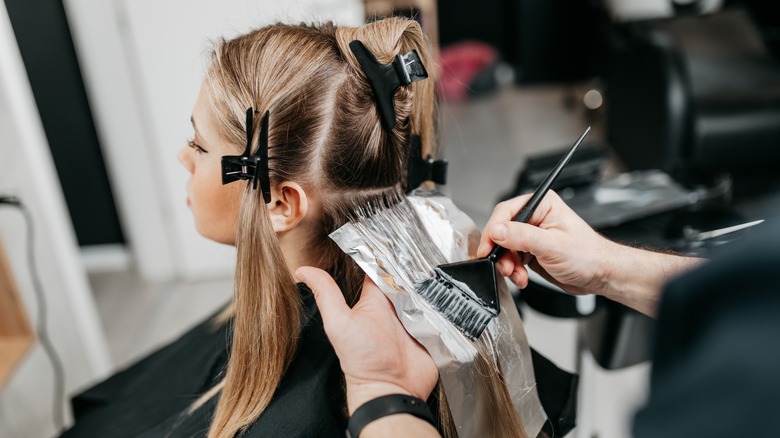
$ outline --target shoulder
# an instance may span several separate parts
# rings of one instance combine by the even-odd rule
[[[343,377],[337,358],[331,348],[326,348],[316,339],[302,337],[300,347],[297,355],[281,382],[271,403],[247,432],[248,437],[263,436],[307,437],[314,436],[343,436],[346,429],[347,413]]]
[[[304,324],[300,335],[298,351],[279,385],[271,403],[244,436],[250,437],[261,436],[309,437],[314,436],[343,436],[346,429],[347,414],[343,378],[338,359],[325,334],[319,314],[310,291],[306,288],[301,288],[304,314]]]
[[[713,323],[724,317],[729,318],[749,316],[756,306],[763,307],[774,302],[779,297],[780,285],[780,220],[771,220],[754,230],[738,243],[726,247],[710,261],[670,282],[664,291],[659,312],[659,326],[662,331],[677,324],[683,324],[689,329]]]

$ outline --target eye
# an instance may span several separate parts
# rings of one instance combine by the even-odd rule
[[[204,153],[209,153],[206,150],[196,143],[195,143],[193,139],[187,139],[187,146],[195,150],[197,154]]]

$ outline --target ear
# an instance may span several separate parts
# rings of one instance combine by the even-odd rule
[[[307,195],[300,185],[291,181],[283,181],[272,188],[271,201],[267,206],[274,231],[278,233],[288,231],[294,229],[304,218],[308,212],[309,206]]]

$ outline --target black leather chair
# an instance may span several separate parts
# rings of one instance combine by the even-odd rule
[[[661,168],[669,172],[684,183],[706,183],[702,178],[723,171],[743,172],[780,165],[780,63],[767,48],[748,14],[743,9],[729,9],[706,15],[691,15],[619,25],[613,39],[604,77],[607,95],[607,127],[608,143],[629,170]],[[616,303],[599,300],[596,311],[580,322],[585,345],[601,366],[607,369],[622,368],[650,359],[650,341],[654,328],[654,320]],[[633,242],[643,242],[642,236],[634,236]]]
[[[614,38],[606,70],[608,142],[630,170],[660,168],[672,172],[683,170],[741,170],[780,164],[780,64],[766,46],[748,14],[739,8],[706,15],[677,17],[624,24]]]

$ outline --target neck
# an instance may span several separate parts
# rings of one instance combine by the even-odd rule
[[[316,256],[312,254],[312,251],[308,251],[308,235],[304,235],[300,227],[296,227],[295,229],[278,234],[280,247],[285,257],[288,268],[292,274],[301,266],[317,266],[317,261]]]

